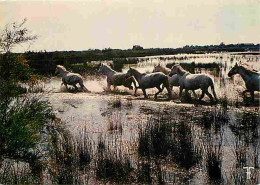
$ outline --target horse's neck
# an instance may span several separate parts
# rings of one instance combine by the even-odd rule
[[[166,68],[161,68],[164,70],[162,72],[167,75],[168,75],[171,70],[170,69],[165,67]]]
[[[251,78],[250,75],[246,74],[245,69],[241,68],[240,68],[238,72],[241,76],[245,82],[249,80]]]
[[[185,79],[188,75],[192,74],[188,72],[184,73],[180,74],[182,73],[177,73],[178,78],[181,79]]]
[[[182,76],[184,76],[185,74],[185,76],[191,73],[189,73],[189,72],[183,69],[184,70],[179,71],[177,74],[177,75]]]
[[[105,69],[105,75],[108,76],[112,76],[117,73],[117,72],[109,68],[108,67],[106,71]]]
[[[139,82],[143,75],[143,74],[139,72],[136,70],[133,71],[133,76],[135,77],[138,82]]]
[[[66,76],[66,75],[71,72],[67,71],[60,71],[62,77]]]

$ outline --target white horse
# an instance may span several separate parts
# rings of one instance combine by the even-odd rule
[[[107,76],[107,87],[109,91],[111,89],[111,85],[113,85],[114,89],[118,86],[123,86],[127,87],[132,90],[133,90],[132,83],[134,84],[135,90],[135,95],[137,90],[136,82],[133,76],[127,77],[129,76],[125,73],[116,72],[116,71],[111,68],[111,67],[106,64],[101,64],[100,69],[99,67],[99,72],[100,72]]]
[[[181,98],[183,89],[185,89],[185,92],[186,94],[188,90],[195,90],[200,89],[202,90],[202,94],[199,100],[201,100],[204,96],[206,94],[208,95],[211,101],[213,101],[213,97],[212,96],[208,91],[208,87],[210,86],[214,96],[214,97],[217,102],[217,99],[216,92],[215,92],[213,80],[208,75],[202,74],[192,74],[186,71],[179,65],[174,65],[171,69],[170,73],[169,75],[171,76],[175,74],[177,74],[179,78],[180,90],[179,96],[180,96]]]
[[[66,85],[70,85],[74,86],[75,90],[78,90],[78,87],[76,85],[77,83],[81,86],[82,90],[86,92],[91,92],[84,86],[83,82],[83,78],[80,74],[74,73],[67,71],[65,67],[61,65],[57,65],[56,69],[55,74],[60,73],[62,77],[62,81],[61,85],[65,85],[67,90],[68,90],[68,86]]]
[[[171,91],[174,85],[175,86],[177,87],[180,86],[179,83],[179,78],[177,74],[170,76],[169,75],[169,74],[171,70],[171,69],[164,66],[159,63],[160,64],[155,65],[154,68],[153,72],[162,72],[166,75],[168,75],[168,78]],[[195,97],[197,96],[194,90],[192,90],[193,93]]]
[[[157,95],[164,90],[160,87],[161,83],[167,89],[168,93],[168,100],[172,100],[172,96],[171,91],[169,86],[168,77],[164,74],[160,72],[152,73],[148,74],[144,73],[141,73],[135,69],[131,68],[127,71],[128,76],[134,76],[137,81],[138,81],[139,85],[138,89],[139,88],[141,88],[143,92],[145,98],[147,98],[146,91],[147,88],[152,88],[156,87],[159,91],[155,94],[154,98],[157,99]]]
[[[234,67],[229,71],[228,76],[230,77],[234,75],[235,74],[240,74],[244,81],[246,86],[246,90],[244,92],[243,90],[244,97],[246,92],[250,92],[251,96],[251,100],[254,101],[254,91],[260,91],[260,73],[254,70],[250,70],[249,68],[244,65],[239,65],[236,63]]]
[[[156,65],[155,64],[153,72],[161,72],[165,74],[165,75],[169,75],[170,71],[170,69],[166,67],[162,66],[160,63]],[[179,82],[178,75],[176,74],[172,76],[170,76],[172,77],[168,76],[169,83],[171,90],[173,87],[174,86],[179,86]]]

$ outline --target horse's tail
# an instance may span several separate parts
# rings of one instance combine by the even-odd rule
[[[85,86],[83,82],[83,80],[84,79],[80,78],[79,84],[85,93],[86,92],[92,92],[88,90]]]
[[[217,97],[214,86],[214,83],[212,79],[211,80],[210,84],[211,90],[212,92],[216,101],[218,100]]]

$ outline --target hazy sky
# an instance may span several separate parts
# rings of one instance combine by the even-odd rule
[[[49,51],[60,50],[79,50],[111,48],[128,49],[137,44],[145,48],[158,47],[181,47],[187,45],[201,45],[220,44],[220,42],[231,43],[260,43],[260,0],[153,0],[105,0],[65,1],[61,0],[53,1],[0,1],[0,25],[1,30],[5,24],[15,21],[20,21],[24,18],[28,19],[26,25],[33,33],[40,36],[29,49],[32,50],[45,50]],[[24,51],[29,48],[24,46],[16,49],[16,51]]]

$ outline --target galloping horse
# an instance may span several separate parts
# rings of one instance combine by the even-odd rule
[[[167,89],[168,93],[168,100],[171,100],[172,98],[171,90],[170,90],[169,86],[168,77],[164,74],[160,72],[152,73],[151,74],[141,73],[135,69],[131,68],[127,71],[128,76],[134,76],[137,81],[138,81],[139,85],[138,89],[139,88],[141,88],[143,92],[145,98],[147,98],[146,89],[148,88],[152,88],[156,87],[159,91],[155,94],[154,98],[157,99],[157,95],[164,90],[160,87],[161,83]]]
[[[165,74],[165,75],[169,75],[169,72],[170,74],[170,69],[166,67],[162,66],[160,63],[155,66],[154,67],[153,73],[154,72],[161,72]],[[179,86],[179,80],[177,74],[174,75],[170,77],[171,76],[168,76],[168,77],[170,88],[172,89],[173,86]]]
[[[234,67],[229,71],[228,76],[230,77],[234,75],[235,74],[240,74],[244,81],[246,86],[246,90],[244,92],[243,90],[244,97],[246,92],[250,92],[251,96],[251,100],[254,101],[254,91],[260,91],[260,73],[254,70],[252,70],[248,69],[245,65],[239,65],[236,63]]]
[[[116,71],[112,69],[106,64],[101,64],[100,69],[99,67],[99,72],[100,72],[107,76],[107,86],[109,91],[112,84],[116,89],[116,86],[123,86],[127,87],[132,90],[133,90],[132,83],[134,84],[135,90],[135,95],[137,90],[136,82],[133,76],[131,76],[129,77],[126,73],[122,73],[116,72]]]
[[[160,63],[155,66],[154,67],[153,73],[154,72],[162,72],[166,75],[168,75],[168,78],[171,91],[174,85],[175,86],[177,87],[180,86],[179,83],[179,78],[177,74],[170,76],[169,75],[169,74],[171,70],[172,69],[162,66]],[[195,97],[197,96],[194,90],[192,90],[193,93]]]
[[[70,73],[72,72],[67,71],[65,67],[61,65],[57,65],[56,69],[55,74],[60,73],[62,77],[62,82],[61,86],[63,84],[65,85],[67,90],[68,90],[68,86],[66,85],[70,85],[74,86],[75,90],[78,90],[78,87],[76,85],[78,82],[82,89],[82,90],[86,92],[91,92],[84,86],[83,82],[83,78],[80,74],[74,73]]]
[[[208,95],[211,101],[213,101],[213,97],[212,96],[208,91],[208,87],[210,86],[214,96],[214,97],[217,102],[217,97],[215,92],[213,80],[208,75],[202,74],[192,74],[186,71],[179,65],[174,65],[171,69],[170,76],[176,74],[178,75],[180,87],[180,91],[179,95],[181,98],[183,89],[185,89],[186,94],[188,90],[193,90],[200,89],[202,90],[202,94],[199,100],[201,100],[204,96],[206,94]]]

